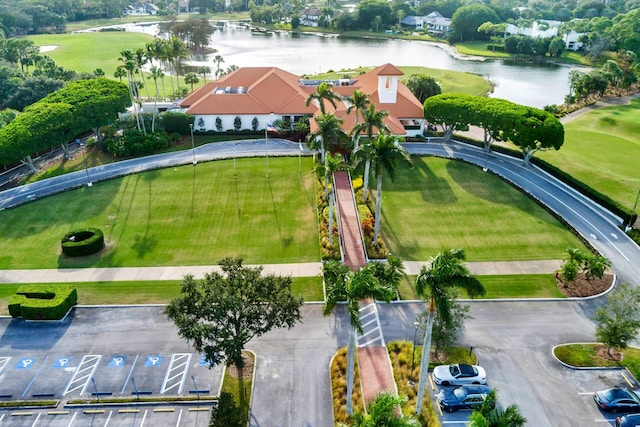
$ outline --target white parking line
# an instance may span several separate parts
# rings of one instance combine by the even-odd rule
[[[82,388],[80,395],[84,393],[89,382],[102,358],[102,355],[85,355],[73,375],[63,393],[63,396]],[[78,383],[80,384],[74,387],[74,383]]]
[[[124,383],[122,390],[121,389],[121,394],[124,394],[125,390],[132,375],[137,361],[139,357],[139,354],[137,354],[133,362],[129,373]]]
[[[176,425],[178,427],[180,426],[182,413],[182,411],[184,410],[180,409]]]
[[[179,354],[173,354],[166,373],[160,393],[163,394],[177,387],[178,389],[177,394],[181,394],[191,358],[191,353],[181,353]]]
[[[0,357],[0,373],[8,363],[11,358],[12,357]]]
[[[68,425],[68,427],[71,427],[73,424],[77,415],[77,411],[75,412],[74,412]]]

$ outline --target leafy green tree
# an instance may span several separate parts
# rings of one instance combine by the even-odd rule
[[[607,345],[607,353],[611,356],[610,352],[612,347],[623,349],[627,348],[629,342],[635,339],[640,329],[640,288],[634,287],[627,283],[624,283],[617,286],[615,290],[607,296],[607,301],[605,305],[597,309],[594,316],[594,320],[596,324],[596,338],[603,343]]]
[[[512,130],[503,129],[503,132],[513,144],[520,148],[524,159],[523,164],[528,167],[531,158],[535,152],[539,151],[552,149],[559,150],[564,142],[564,128],[561,122],[551,114],[543,110],[531,107],[528,107],[525,114],[519,116]]]
[[[500,19],[494,10],[483,4],[470,4],[459,8],[453,14],[451,20],[452,31],[450,35],[449,39],[455,42],[482,39],[482,34],[478,32],[479,27],[486,22],[499,23]]]
[[[242,352],[247,342],[274,329],[286,327],[290,329],[301,320],[300,309],[304,299],[292,293],[292,278],[272,274],[262,275],[262,267],[248,267],[242,265],[242,259],[225,258],[219,262],[221,272],[206,273],[203,280],[197,281],[190,275],[186,276],[183,281],[180,295],[171,301],[166,308],[165,313],[177,326],[179,335],[191,343],[197,351],[204,353],[206,361],[212,366],[222,363],[233,364],[239,368],[243,366]]]
[[[359,412],[354,414],[349,424],[344,426],[355,427],[421,427],[420,421],[412,415],[403,415],[398,413],[398,407],[406,404],[407,398],[397,396],[392,392],[381,392],[369,403],[366,414]]]
[[[457,295],[454,290],[446,290],[451,293],[450,298],[453,302],[450,308],[450,315],[449,319],[442,319],[438,311],[435,312],[432,333],[432,343],[436,355],[441,351],[446,350],[453,347],[464,330],[465,326],[465,321],[473,318],[469,314],[470,306],[466,304],[462,304],[455,302]],[[417,316],[417,320],[423,328],[421,329],[426,329],[427,322],[429,313],[426,311]]]
[[[442,90],[440,86],[434,78],[425,74],[414,74],[409,77],[405,83],[407,87],[419,101],[422,105],[426,99],[432,96],[441,94]]]
[[[221,392],[216,406],[212,409],[212,413],[209,427],[242,427],[242,416],[241,409],[235,405],[233,394],[224,391]]]
[[[391,7],[387,1],[381,0],[362,0],[358,5],[356,9],[357,13],[358,25],[360,29],[368,29],[373,26],[374,31],[378,32],[383,30],[394,23],[394,19]],[[377,30],[375,23],[377,20]]]
[[[492,51],[495,51],[495,46],[502,43],[502,36],[506,29],[507,23],[501,23],[485,22],[478,27],[477,30],[480,33],[484,33],[489,34],[492,44]]]
[[[448,142],[455,131],[464,131],[469,129],[469,113],[476,105],[474,97],[463,94],[442,94],[428,98],[423,105],[424,117],[430,123],[442,126],[444,131],[444,140]]]
[[[521,415],[517,405],[511,405],[503,410],[496,405],[496,391],[494,388],[488,396],[481,407],[473,411],[469,418],[469,427],[523,427],[527,421],[525,417]]]
[[[459,288],[463,290],[471,297],[482,296],[487,292],[480,282],[472,275],[464,264],[465,254],[464,249],[450,249],[436,255],[430,262],[429,267],[423,266],[416,280],[416,291],[419,296],[429,300],[427,326],[423,346],[416,411],[420,415],[424,397],[431,346],[433,325],[436,309],[444,323],[449,323],[452,315],[451,307],[453,303],[450,293],[445,290],[452,288]]]
[[[374,246],[378,247],[378,241],[380,229],[381,219],[382,187],[382,177],[384,172],[393,183],[398,162],[403,162],[412,167],[412,162],[406,149],[400,145],[397,136],[381,134],[377,138],[372,144],[372,152],[371,161],[373,168],[373,172],[377,179],[376,206],[374,233]]]
[[[359,270],[351,272],[347,266],[336,261],[329,261],[323,264],[323,270],[326,292],[326,298],[322,313],[326,316],[332,315],[339,303],[345,303],[349,317],[351,326],[347,357],[348,361],[347,374],[347,383],[346,410],[348,415],[353,415],[352,399],[354,376],[356,340],[356,333],[363,333],[362,323],[359,317],[359,301],[366,298],[371,298],[388,302],[395,296],[396,287],[391,284],[381,282],[374,274],[374,270],[370,263]]]

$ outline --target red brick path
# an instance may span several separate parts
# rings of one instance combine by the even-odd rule
[[[366,265],[366,256],[361,234],[358,214],[348,173],[343,171],[334,172],[335,191],[337,202],[337,211],[340,218],[341,238],[343,246],[344,263],[354,271]],[[386,347],[382,346],[371,346],[367,347],[359,347],[357,352],[361,381],[362,391],[365,407],[374,399],[377,394],[383,391],[391,391],[397,394],[397,387],[394,379],[390,359]]]
[[[354,271],[366,265],[366,259],[365,250],[363,246],[360,230],[359,219],[348,172],[344,171],[338,171],[334,173],[335,192],[337,203],[337,211],[340,218],[344,259],[344,263]]]

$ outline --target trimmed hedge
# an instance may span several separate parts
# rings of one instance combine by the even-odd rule
[[[97,228],[86,228],[72,231],[66,234],[61,241],[62,251],[66,256],[75,257],[89,255],[99,252],[104,246],[104,236],[102,231]]]
[[[11,296],[8,304],[9,312],[12,317],[21,317],[27,320],[58,320],[63,318],[72,306],[73,307],[77,302],[77,292],[75,288],[68,285],[24,285],[19,287],[15,295]]]

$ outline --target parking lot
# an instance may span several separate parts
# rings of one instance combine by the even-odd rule
[[[210,369],[203,356],[195,353],[141,354],[76,354],[43,354],[35,351],[32,356],[0,356],[0,402],[20,400],[59,400],[60,404],[55,408],[25,410],[16,408],[0,411],[0,424],[13,426],[32,425],[69,426],[128,425],[133,426],[208,425],[212,405],[211,397],[218,396],[224,367],[218,366]],[[156,397],[193,397],[195,401],[169,404],[155,403],[113,407],[99,403],[100,399],[125,398],[133,400]],[[77,407],[72,404],[76,400],[91,400],[95,403],[90,407]]]

